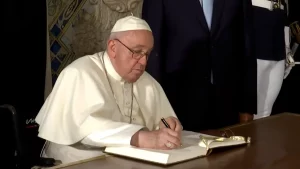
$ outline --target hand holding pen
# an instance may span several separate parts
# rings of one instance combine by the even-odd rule
[[[159,123],[159,130],[155,130],[151,131],[147,130],[140,130],[137,132],[132,136],[130,144],[134,146],[142,148],[161,149],[167,149],[167,150],[179,148],[181,145],[181,135],[182,127],[178,119],[174,117],[169,117],[165,119],[163,117]]]
[[[163,128],[164,127],[172,130],[176,132],[178,137],[176,137],[180,140],[181,140],[181,136],[182,126],[178,119],[174,117],[168,117],[167,119],[161,118],[160,128]],[[165,145],[169,148],[175,147],[174,146],[174,144],[172,142],[168,141]],[[163,124],[164,126],[161,125]]]

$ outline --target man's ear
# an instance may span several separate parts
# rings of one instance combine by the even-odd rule
[[[116,54],[116,44],[113,40],[109,40],[107,44],[107,51],[110,57],[111,57],[115,58]]]

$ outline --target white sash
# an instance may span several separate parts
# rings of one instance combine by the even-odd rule
[[[273,10],[273,3],[271,1],[265,0],[252,0],[252,5],[258,7],[265,8],[271,10]],[[284,7],[281,3],[280,5],[280,9],[283,10],[284,10]]]

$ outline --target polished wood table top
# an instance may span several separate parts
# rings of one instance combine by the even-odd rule
[[[161,169],[165,168],[170,169],[222,169],[220,168],[229,169],[300,169],[300,115],[288,113],[284,113],[262,119],[256,120],[252,122],[244,124],[233,126],[226,128],[233,131],[235,135],[247,136],[251,136],[251,144],[247,146],[229,148],[225,150],[218,151],[214,151],[207,157],[200,158],[177,164],[169,166],[163,166],[155,164],[143,162],[126,158],[111,156],[75,165],[64,167],[64,169],[142,169]]]

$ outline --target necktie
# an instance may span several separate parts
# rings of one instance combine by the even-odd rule
[[[213,10],[213,0],[202,0],[202,4],[205,17],[206,21],[210,30],[211,27],[211,23]]]

